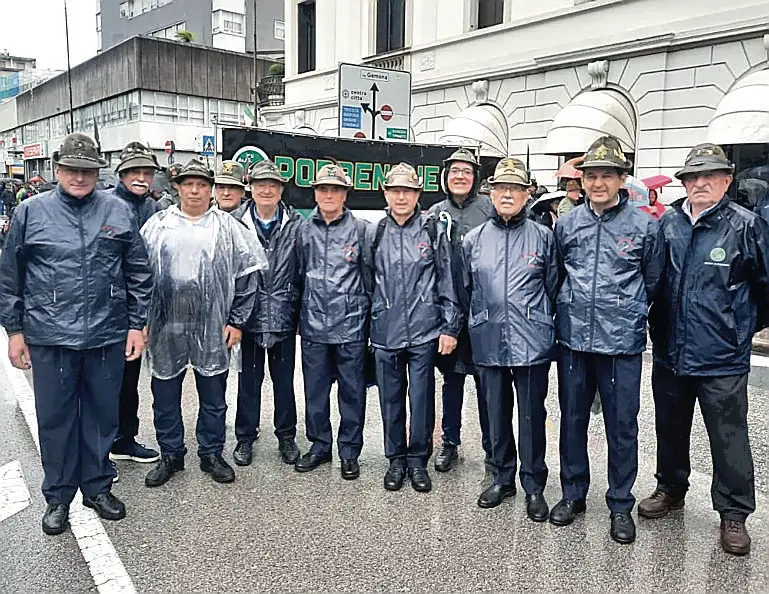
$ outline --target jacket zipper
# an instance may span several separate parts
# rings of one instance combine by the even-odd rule
[[[81,268],[84,287],[83,286],[84,298],[84,321],[83,332],[86,343],[88,339],[89,311],[89,303],[90,299],[87,279],[88,261],[86,254],[85,237],[83,227],[83,208],[78,208],[78,223],[81,242],[81,251],[82,263]]]
[[[505,227],[505,271],[504,275],[505,291],[505,337],[508,348],[510,347],[509,332],[510,323],[509,320],[509,299],[507,295],[509,276],[509,229]]]
[[[696,222],[692,227],[691,233],[684,259],[682,263],[681,274],[677,292],[677,308],[676,315],[680,310],[681,315],[676,317],[685,321],[685,315],[684,306],[682,298],[684,292],[686,281],[686,274],[688,263],[692,249],[696,227]],[[684,321],[683,328],[683,341],[677,338],[675,352],[679,352],[677,346],[679,342],[686,348],[686,324]],[[677,355],[673,366],[678,374],[679,370],[679,364],[681,357]],[[670,344],[668,348],[670,351]]]
[[[594,339],[595,317],[595,303],[597,288],[597,273],[600,255],[600,241],[602,226],[602,217],[598,217],[598,230],[596,236],[596,253],[594,269],[591,305],[590,335],[589,342],[589,347],[592,348]]]
[[[403,243],[403,228],[399,224],[398,228],[400,240],[400,250],[401,272],[401,277],[403,282],[404,296],[405,298],[405,292],[406,288],[405,283],[404,250]],[[408,320],[408,310],[407,303],[405,303],[403,309],[404,315],[404,319],[407,342],[406,346],[411,346],[411,341],[410,330]]]
[[[328,288],[327,284],[328,268],[328,255],[329,227],[328,223],[325,223],[325,230],[324,253],[324,281],[323,285],[325,293],[325,303],[328,304],[329,302]],[[325,322],[325,326],[327,334],[329,330],[328,321],[329,323],[328,309],[326,309]]]

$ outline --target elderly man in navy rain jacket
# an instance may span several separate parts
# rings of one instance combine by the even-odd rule
[[[455,294],[451,263],[450,245],[445,226],[432,215],[422,214],[417,204],[423,184],[412,166],[402,163],[390,169],[384,184],[384,192],[388,207],[386,217],[369,228],[368,256],[373,284],[371,324],[371,343],[375,353],[376,371],[384,429],[384,450],[390,466],[384,478],[385,490],[401,489],[407,472],[416,491],[430,492],[432,485],[426,466],[432,450],[432,437],[435,420],[435,359],[437,355],[449,355],[456,347],[456,337],[461,326],[461,315]],[[407,442],[406,411],[407,390],[409,397],[410,423]]]
[[[32,366],[42,465],[44,470],[43,492],[48,505],[41,527],[46,534],[60,534],[67,529],[69,505],[80,488],[85,506],[93,508],[104,519],[116,520],[125,517],[125,506],[110,491],[115,472],[108,455],[118,430],[118,406],[124,361],[138,359],[144,347],[142,329],[145,325],[152,281],[147,253],[130,206],[95,188],[99,169],[106,166],[93,140],[83,134],[69,134],[53,157],[58,181],[57,188],[25,201],[16,210],[0,261],[0,320],[9,334],[9,356],[14,366],[25,370]]]
[[[731,202],[725,194],[732,180],[733,167],[720,147],[706,143],[693,148],[677,175],[686,189],[688,197],[672,206],[661,220],[667,254],[664,282],[650,313],[650,331],[654,346],[652,382],[656,414],[657,452],[657,489],[639,504],[639,515],[657,519],[683,507],[691,471],[689,450],[695,400],[699,403],[709,437],[713,462],[712,503],[721,518],[720,540],[724,551],[739,555],[749,553],[751,542],[745,526],[746,518],[756,509],[753,464],[748,435],[748,380],[752,334],[769,324],[769,238],[766,224],[760,217]]]
[[[120,156],[120,161],[115,170],[121,180],[111,193],[124,201],[130,206],[139,230],[159,208],[156,202],[150,194],[150,189],[159,166],[153,151],[138,142],[131,142],[123,150]],[[120,395],[119,422],[118,433],[110,455],[113,460],[129,460],[148,464],[159,459],[159,452],[136,442],[135,438],[138,433],[139,423],[138,411],[139,403],[138,385],[141,371],[141,357],[131,361],[126,361]]]
[[[556,305],[556,325],[559,398],[561,411],[560,450],[562,499],[551,511],[550,522],[559,526],[569,524],[584,510],[590,479],[587,439],[590,409],[597,387],[601,395],[608,447],[608,488],[606,501],[611,513],[611,537],[620,544],[628,544],[635,540],[635,526],[631,514],[635,501],[632,490],[637,475],[638,423],[642,354],[646,346],[646,324],[648,307],[653,299],[664,263],[663,243],[658,223],[646,213],[628,203],[628,197],[621,189],[631,165],[624,155],[616,137],[601,137],[590,147],[581,166],[587,201],[557,220],[555,232],[562,278]]]
[[[366,391],[364,373],[369,306],[369,300],[363,275],[362,254],[366,223],[356,219],[344,204],[352,182],[340,166],[331,163],[320,168],[313,183],[317,207],[302,225],[297,242],[300,265],[296,283],[302,285],[299,332],[301,336],[302,360],[306,403],[305,420],[307,438],[312,444],[310,451],[297,460],[295,468],[298,472],[308,472],[331,460],[332,434],[330,418],[330,391],[333,380],[337,381],[340,425],[337,437],[342,479],[351,480],[358,478],[360,472],[358,458],[362,449]]]
[[[458,148],[444,162],[444,168],[441,173],[441,185],[448,198],[430,207],[429,214],[447,221],[451,241],[453,270],[461,271],[461,254],[462,242],[469,231],[485,222],[493,211],[490,199],[478,192],[480,164],[474,154],[466,148]],[[473,365],[470,341],[467,326],[463,325],[458,336],[457,348],[450,355],[442,355],[437,358],[437,365],[443,375],[442,394],[442,444],[434,460],[435,469],[440,472],[447,472],[458,462],[458,447],[461,443],[460,435],[465,384],[467,375],[472,375],[475,383],[483,447],[487,462],[492,458],[488,432],[488,418],[478,376]],[[458,295],[462,293],[456,274],[455,283]],[[463,309],[467,309],[467,304],[461,304]]]
[[[299,290],[295,282],[298,264],[296,237],[303,220],[300,214],[281,199],[286,181],[272,161],[266,160],[254,164],[248,174],[253,198],[231,214],[244,223],[250,231],[249,237],[260,244],[266,251],[269,264],[267,269],[258,273],[258,286],[254,310],[245,327],[241,345],[242,371],[239,375],[237,413],[235,419],[236,448],[232,455],[237,465],[249,465],[252,459],[253,442],[259,435],[262,384],[265,376],[265,358],[269,368],[274,397],[274,426],[282,461],[287,464],[294,464],[301,455],[295,440],[296,435],[297,415],[294,386],[294,376],[299,300]]]
[[[517,159],[505,158],[497,165],[494,177],[489,180],[494,211],[491,219],[468,234],[463,243],[463,280],[469,303],[469,329],[473,355],[488,411],[494,482],[479,496],[478,505],[483,508],[497,507],[505,498],[516,494],[515,478],[517,457],[516,445],[512,427],[514,383],[519,407],[520,481],[526,493],[527,515],[536,522],[547,521],[549,510],[543,494],[548,474],[545,458],[546,441],[545,428],[549,368],[554,354],[555,332],[553,318],[553,308],[558,282],[558,268],[554,237],[549,229],[530,220],[525,207],[530,181],[525,165]]]

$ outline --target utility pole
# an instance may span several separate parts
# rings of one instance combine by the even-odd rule
[[[64,5],[65,25],[66,46],[67,60],[67,71],[69,94],[69,104],[70,126],[70,133],[74,132],[73,96],[72,91],[71,67],[70,56],[69,33],[68,26],[67,5],[66,0],[63,0]]]
[[[254,103],[253,107],[254,123],[254,127],[258,127],[258,95],[257,91],[258,83],[257,77],[258,73],[257,50],[257,0],[253,0],[253,83]]]

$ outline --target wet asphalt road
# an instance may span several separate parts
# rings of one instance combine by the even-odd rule
[[[382,452],[382,430],[376,389],[369,390],[361,479],[350,482],[340,479],[338,459],[309,474],[300,474],[281,462],[272,430],[271,386],[267,380],[263,390],[262,435],[256,444],[254,465],[238,469],[235,484],[219,486],[198,469],[194,433],[196,397],[190,376],[185,382],[184,401],[188,453],[185,470],[160,489],[147,489],[142,481],[150,466],[127,462],[119,463],[121,478],[113,491],[127,503],[129,517],[119,522],[104,522],[108,535],[138,591],[498,591],[502,590],[665,591],[768,591],[769,587],[769,441],[766,430],[769,407],[769,367],[755,367],[750,382],[750,426],[756,473],[758,511],[748,520],[754,551],[746,558],[724,555],[718,543],[718,516],[712,509],[709,495],[711,464],[703,422],[698,412],[692,437],[693,486],[683,511],[660,520],[637,519],[638,541],[623,547],[610,540],[608,513],[604,500],[606,485],[606,448],[601,417],[591,418],[590,447],[593,481],[586,514],[569,527],[535,524],[526,518],[523,491],[492,511],[478,508],[475,500],[490,480],[484,469],[473,384],[467,381],[460,464],[446,475],[431,471],[435,489],[429,494],[416,493],[408,486],[396,493],[384,491],[381,480],[388,466]],[[95,587],[71,531],[59,537],[44,537],[39,524],[45,506],[39,488],[42,477],[38,456],[7,379],[0,374],[0,436],[4,445],[0,465],[19,459],[33,499],[31,506],[0,523],[0,592],[87,591]],[[645,360],[640,426],[640,470],[634,493],[640,499],[652,491],[655,449],[649,360]],[[557,448],[559,419],[554,366],[548,403],[548,461],[550,476],[545,496],[552,506],[560,497]],[[154,445],[149,381],[142,377],[140,441]],[[229,381],[228,442],[225,457],[231,461],[236,387],[234,373]],[[295,377],[300,412],[299,445],[305,452],[301,375]],[[440,438],[440,399],[438,395],[436,441]]]

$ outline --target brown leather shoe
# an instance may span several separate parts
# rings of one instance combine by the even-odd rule
[[[671,510],[683,509],[685,501],[685,496],[676,497],[658,488],[647,498],[642,500],[638,505],[638,512],[640,516],[653,519],[665,517]]]
[[[727,520],[721,519],[720,534],[721,546],[725,552],[736,555],[744,555],[750,553],[751,539],[746,529],[744,522],[733,520]]]

